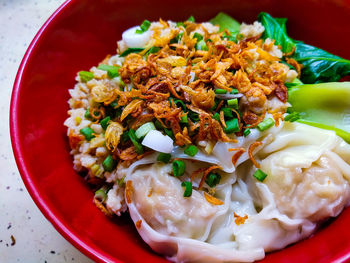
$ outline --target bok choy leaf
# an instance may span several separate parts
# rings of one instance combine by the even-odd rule
[[[286,25],[287,19],[283,18],[274,18],[268,14],[263,12],[258,15],[258,19],[266,29],[263,35],[264,40],[265,38],[275,39],[275,45],[281,45],[283,53],[291,52],[295,47],[295,51],[291,57],[304,66],[302,70],[301,81],[305,83],[317,83],[337,81],[341,78],[350,74],[350,60],[344,59],[338,56],[332,54],[319,48],[296,41],[289,37],[286,31]]]
[[[274,18],[270,15],[267,13],[263,12],[258,15],[258,20],[265,28],[265,30],[263,36],[264,39],[268,38],[273,39],[275,40],[275,44],[281,46],[284,53],[287,53],[292,51],[295,45],[294,41],[287,35],[286,30],[286,25],[287,19],[285,18]]]
[[[306,83],[318,83],[325,82],[338,81],[342,77],[350,74],[350,61],[329,53],[323,50],[313,46],[298,42],[296,45],[296,49],[292,57],[299,63],[304,65],[304,68],[302,70],[301,79]]]
[[[329,82],[331,83],[313,84],[309,84],[296,86],[289,88],[289,98],[288,100],[292,107],[289,111],[293,112],[294,111],[299,112],[301,117],[298,121],[299,122],[324,129],[335,131],[337,135],[343,138],[346,142],[350,143],[350,82]]]

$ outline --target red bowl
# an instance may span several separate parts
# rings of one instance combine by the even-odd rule
[[[198,21],[204,21],[214,16],[220,11],[224,11],[241,21],[253,22],[260,11],[270,12],[273,16],[288,17],[288,32],[295,38],[320,47],[349,59],[350,55],[350,3],[345,0],[324,1],[306,0],[301,1],[291,0],[286,1],[272,0],[255,1],[225,0],[204,0],[198,1],[178,0],[173,2],[140,0],[136,1],[118,0],[72,0],[66,2],[53,14],[36,35],[24,57],[16,78],[12,95],[10,123],[12,143],[16,160],[25,185],[39,208],[46,217],[64,237],[89,257],[99,262],[167,262],[162,257],[152,252],[138,235],[129,217],[126,215],[118,219],[108,219],[92,203],[93,194],[82,178],[74,170],[63,123],[67,116],[69,94],[68,89],[73,87],[75,74],[80,70],[87,70],[100,61],[108,54],[115,53],[116,43],[125,29],[140,23],[145,19],[156,20],[160,17],[181,22],[193,14]],[[350,259],[350,209],[346,209],[341,215],[330,224],[317,232],[314,236],[280,251],[268,254],[263,262],[318,262],[345,261]]]

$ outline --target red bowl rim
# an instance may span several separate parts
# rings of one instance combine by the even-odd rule
[[[90,258],[97,262],[108,262],[108,255],[91,247],[84,242],[74,233],[70,229],[62,220],[56,217],[54,212],[50,208],[45,201],[40,195],[37,187],[31,178],[25,160],[25,158],[22,153],[22,147],[19,134],[18,115],[19,100],[21,88],[21,84],[24,71],[37,44],[41,42],[41,37],[45,31],[55,19],[58,16],[76,2],[75,0],[67,0],[50,16],[37,33],[28,48],[21,62],[15,79],[11,97],[10,110],[10,129],[11,143],[16,163],[23,181],[31,197],[41,212],[49,221],[61,235],[83,253]]]

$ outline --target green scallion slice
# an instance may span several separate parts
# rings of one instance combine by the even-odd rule
[[[177,160],[172,163],[173,175],[176,177],[182,176],[184,174],[186,167],[185,163],[184,162],[180,160]]]
[[[147,135],[148,132],[152,130],[156,130],[156,128],[153,122],[148,122],[146,123],[141,126],[136,130],[135,134],[137,138],[138,139],[139,139]]]
[[[84,136],[87,141],[89,141],[94,138],[95,138],[94,131],[89,127],[84,127],[86,128],[82,128],[80,131],[80,133]]]
[[[195,18],[192,16],[191,16],[186,20],[194,23],[195,22]]]
[[[204,40],[200,40],[202,41],[197,42],[196,47],[197,50],[207,51],[209,50],[207,44],[206,46],[206,42]]]
[[[227,92],[227,90],[223,89],[216,89],[215,92],[215,94],[226,94]]]
[[[186,182],[182,182],[181,186],[184,187],[185,187],[184,193],[184,197],[190,197],[192,194],[192,183],[188,181],[184,181]]]
[[[136,138],[135,131],[132,129],[130,129],[128,133],[128,135],[133,144],[135,148],[136,153],[141,154],[144,152],[143,149],[142,145],[137,141],[137,136]]]
[[[243,133],[244,137],[247,137],[251,132],[250,128],[246,128]]]
[[[267,174],[262,171],[263,170],[257,169],[255,173],[253,175],[255,178],[261,182],[265,181],[264,180],[267,176]]]
[[[231,87],[232,89],[233,90],[229,93],[234,94],[238,94],[239,93],[237,89]]]
[[[84,117],[87,119],[92,119],[92,117],[90,113],[90,111],[91,110],[87,109],[84,114]]]
[[[116,160],[113,159],[112,155],[108,155],[103,162],[102,165],[105,171],[112,172],[116,166],[117,163]]]
[[[112,108],[116,108],[118,105],[118,100],[117,99],[115,100],[108,105],[112,107]]]
[[[219,113],[215,113],[212,118],[218,121],[220,121],[220,114]]]
[[[236,98],[232,99],[227,100],[228,107],[236,109],[238,109],[238,99]]]
[[[145,49],[142,48],[129,48],[123,52],[123,53],[119,56],[124,57],[132,53],[139,53]]]
[[[106,201],[107,197],[107,191],[106,187],[103,187],[101,188],[95,192],[94,199],[96,199],[102,203]]]
[[[156,47],[154,46],[150,48],[146,53],[147,55],[157,53],[161,48],[160,47]]]
[[[203,41],[203,36],[200,34],[196,32],[195,32],[193,36],[193,39],[197,39],[197,42],[201,41],[202,39]]]
[[[165,163],[169,163],[169,162],[171,158],[171,154],[165,153],[159,153],[158,158],[157,156],[157,161]]]
[[[109,124],[110,120],[110,116],[108,116],[106,117],[100,121],[100,124],[103,129],[106,130]]]
[[[119,76],[119,72],[118,71],[120,67],[117,67],[109,65],[104,64],[100,64],[98,67],[98,69],[102,70],[107,71],[108,76],[112,79]]]
[[[155,127],[160,130],[162,130],[164,128],[160,121],[158,120],[156,120],[155,123]]]
[[[178,99],[177,99],[175,100],[174,101],[175,105],[179,106],[184,110],[188,109],[187,108],[183,101]]]
[[[199,114],[195,112],[191,111],[188,111],[188,116],[192,121],[197,122],[199,121]]]
[[[184,153],[186,154],[192,157],[193,157],[197,154],[198,150],[198,148],[194,145],[189,145],[185,148]]]
[[[225,107],[220,109],[224,112],[224,117],[230,119],[234,117],[233,114],[232,110],[229,108]]]
[[[300,114],[298,112],[294,112],[288,115],[283,119],[286,121],[293,122],[299,119],[300,119]]]
[[[184,26],[184,23],[182,22],[177,22],[176,25],[177,27]]]
[[[121,137],[122,142],[126,143],[124,142],[126,142],[130,139],[129,136],[128,131],[124,131]]]
[[[181,116],[180,123],[188,124],[188,117],[186,113],[185,115]]]
[[[180,33],[172,39],[170,40],[170,44],[179,43],[179,42],[183,36],[183,33],[182,32]]]
[[[266,119],[258,124],[257,127],[259,130],[260,131],[264,131],[272,127],[273,125],[274,127],[275,121],[271,118],[267,118],[269,119]]]
[[[235,132],[239,132],[240,130],[239,126],[238,119],[235,118],[227,121],[226,122],[226,126],[227,126],[224,130],[226,134],[230,134]]]
[[[206,182],[209,187],[214,187],[220,182],[221,178],[221,176],[219,174],[215,173],[210,173],[206,178],[205,182]]]
[[[142,24],[141,23],[140,27],[143,32],[146,32],[149,28],[151,26],[151,22],[147,20],[144,20]]]
[[[172,130],[167,128],[164,128],[164,131],[166,135],[167,135],[174,140],[175,138]]]
[[[89,81],[94,78],[94,77],[93,73],[92,73],[88,71],[81,71],[77,74],[80,76],[81,81],[85,83]]]

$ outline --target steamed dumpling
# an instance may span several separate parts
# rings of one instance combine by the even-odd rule
[[[184,198],[183,195],[184,190],[181,186],[181,181],[175,177],[170,175],[171,171],[171,165],[154,164],[150,167],[140,168],[132,175],[133,188],[138,190],[133,193],[133,200],[136,207],[144,219],[152,228],[161,233],[173,236],[177,236],[197,239],[201,239],[206,233],[207,226],[214,217],[218,211],[218,207],[210,204],[205,200],[204,196],[197,191],[193,191],[191,198]]]
[[[297,123],[290,123],[286,122],[283,129],[273,141],[258,153],[258,156],[261,160],[261,169],[268,174],[264,182],[273,194],[278,209],[291,218],[305,218],[315,221],[319,221],[331,216],[337,216],[349,201],[350,197],[349,179],[350,179],[350,165],[338,155],[338,151],[341,155],[350,155],[350,146],[344,144],[343,140],[337,136],[334,132],[328,131]]]

